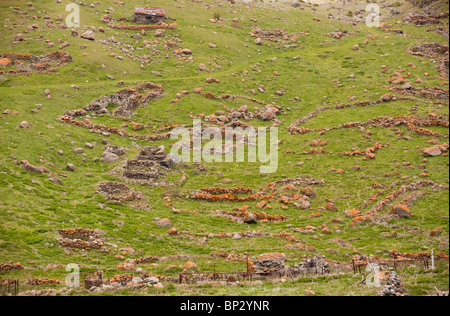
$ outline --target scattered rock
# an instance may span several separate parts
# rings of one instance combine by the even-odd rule
[[[19,126],[20,128],[25,129],[29,128],[30,126],[30,124],[28,122],[24,121],[22,121]]]
[[[167,218],[163,218],[165,219],[162,219],[157,222],[157,226],[160,227],[171,227],[173,226],[171,220]]]
[[[87,39],[90,40],[95,40],[95,33],[92,31],[87,31],[81,34],[81,38]]]
[[[248,213],[244,218],[244,223],[249,224],[255,224],[257,223],[257,219],[255,217],[252,213]]]
[[[412,215],[411,210],[410,212],[409,208],[404,205],[395,205],[391,210],[389,214],[394,215],[396,215],[402,218],[409,217],[413,216]]]

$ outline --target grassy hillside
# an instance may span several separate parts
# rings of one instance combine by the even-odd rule
[[[419,26],[404,22],[404,14],[420,10],[402,2],[382,6],[383,27],[376,28],[328,17],[341,15],[342,6],[324,7],[301,2],[299,7],[290,6],[291,2],[165,1],[101,1],[80,6],[80,34],[93,29],[95,42],[71,35],[71,28],[63,28],[66,2],[35,0],[30,8],[25,1],[0,1],[1,53],[46,55],[54,51],[64,51],[72,56],[73,62],[59,67],[51,74],[0,75],[0,264],[7,261],[20,262],[26,269],[0,272],[0,279],[19,279],[22,283],[33,278],[65,279],[67,272],[60,265],[76,263],[86,272],[103,270],[108,278],[118,274],[147,274],[177,277],[188,260],[194,262],[200,272],[241,272],[246,270],[246,261],[230,261],[210,254],[234,252],[244,258],[275,252],[285,253],[289,267],[300,263],[304,256],[319,254],[348,266],[353,255],[373,255],[388,259],[390,249],[405,252],[448,252],[449,223],[448,154],[425,158],[420,149],[448,143],[448,63],[447,78],[438,72],[437,59],[408,54],[407,49],[425,43],[448,44],[448,38],[427,29],[438,25]],[[148,141],[115,135],[99,135],[86,128],[63,123],[57,118],[67,111],[85,108],[91,101],[143,82],[162,84],[164,96],[139,108],[128,118],[90,114],[92,122],[122,129],[131,134],[151,135],[165,124],[192,124],[192,118],[246,105],[252,110],[263,105],[244,98],[230,100],[212,99],[193,92],[197,87],[216,95],[241,95],[281,107],[283,112],[279,117],[279,164],[277,172],[265,175],[259,172],[260,163],[209,163],[178,165],[166,175],[169,182],[178,181],[183,171],[188,179],[181,185],[152,187],[133,183],[126,184],[143,194],[144,201],[116,204],[97,192],[99,183],[106,181],[125,181],[115,169],[139,153],[142,146],[165,146],[168,153],[173,140]],[[223,284],[211,283],[185,286],[162,279],[163,289],[148,288],[139,290],[125,289],[100,294],[146,295],[303,295],[308,288],[320,295],[376,295],[377,290],[360,283],[362,276],[346,269],[329,275]],[[269,183],[302,175],[323,181],[323,185],[310,187],[317,193],[307,210],[281,204],[278,195],[291,192],[278,185],[277,197],[267,202],[269,208],[257,209],[258,200],[243,202],[206,202],[189,198],[192,191],[207,187],[247,187],[267,190]],[[330,107],[298,125],[310,129],[330,128],[352,122],[365,122],[376,117],[441,116],[447,127],[421,127],[441,135],[428,136],[417,133],[406,126],[366,127],[369,134],[357,127],[294,135],[288,131],[292,123],[322,107]],[[141,31],[113,29],[99,19],[109,11],[114,19],[133,16],[134,6],[166,7],[169,17],[176,19],[177,28],[157,38],[154,30]],[[419,190],[423,195],[408,206],[413,216],[407,218],[387,217],[388,211],[416,192],[409,191],[388,202],[374,219],[354,226],[345,211],[356,208],[365,214],[396,189],[421,180],[428,180],[447,188],[436,190],[426,187]],[[448,290],[448,260],[441,260],[435,270],[425,270],[419,262],[399,271],[410,295],[424,295]],[[73,249],[59,245],[57,230],[68,228],[101,229],[108,251]],[[243,224],[213,214],[217,210],[230,211],[248,205],[250,211],[287,216],[287,222]],[[405,82],[417,88],[436,87],[447,90],[447,99],[412,96],[410,100],[388,88],[396,72],[405,75]],[[271,235],[241,239],[208,237],[206,244],[198,240],[202,238],[182,231],[203,234],[235,233],[255,230]],[[265,40],[258,46],[251,34],[256,29],[281,29],[290,37],[277,42]],[[126,154],[114,163],[101,162],[105,139],[113,145],[129,148]],[[120,271],[116,266],[128,259],[150,256],[166,257],[159,262],[141,264],[132,271]],[[375,152],[375,159],[337,154],[343,152],[365,151],[376,143],[387,145]],[[294,242],[274,236],[284,232],[292,234],[299,244],[315,247],[315,252],[285,246]],[[21,160],[48,168],[49,173],[33,173],[22,168]],[[375,101],[387,93],[396,94],[397,100],[360,106],[359,101]],[[168,235],[168,227],[159,227],[156,221],[168,217],[180,234]],[[326,143],[323,154],[310,152],[311,142],[318,139]],[[327,225],[331,233],[318,229],[315,233],[303,234],[294,229]],[[273,123],[256,119],[245,123],[256,127],[269,126]],[[23,286],[21,290],[52,288],[63,290],[64,286]],[[339,39],[328,35],[336,30],[346,30],[350,34]],[[191,50],[193,54],[180,57],[173,52],[178,48]],[[137,132],[132,129],[130,121],[142,123],[145,127]],[[91,294],[88,290],[77,289],[68,294]],[[391,16],[388,8],[396,8],[402,13]],[[437,237],[429,234],[438,227],[443,231]],[[324,208],[330,202],[336,206],[336,212]],[[365,3],[352,6],[351,11],[365,7]],[[16,42],[15,36],[22,33],[25,40]],[[29,128],[18,127],[23,120],[29,123]],[[83,154],[73,153],[79,147],[85,148]],[[402,29],[403,35],[385,30]],[[448,18],[444,18],[441,27],[448,27]],[[66,170],[69,163],[74,165],[75,171]],[[212,76],[220,83],[207,83]],[[304,185],[292,191],[299,195]],[[179,47],[169,47],[168,42],[175,42]],[[209,71],[198,70],[203,63]],[[191,92],[180,98],[183,89]],[[335,108],[339,104],[351,104],[343,108]],[[343,219],[340,223],[329,222],[337,218]],[[50,89],[51,99],[44,93]],[[85,143],[94,144],[91,150]]]

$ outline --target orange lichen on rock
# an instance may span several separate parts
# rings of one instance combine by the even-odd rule
[[[391,215],[395,215],[401,217],[408,217],[412,216],[412,214],[408,207],[404,205],[395,205],[391,210],[389,213]]]
[[[174,227],[170,228],[167,232],[168,235],[174,236],[178,234],[178,230]]]
[[[187,262],[182,266],[180,266],[180,268],[191,269],[198,269],[198,266],[193,262],[189,261]]]
[[[198,200],[202,200],[212,202],[230,201],[239,202],[245,202],[257,200],[270,200],[275,197],[272,195],[266,195],[260,192],[243,197],[241,196],[236,196],[239,194],[246,194],[254,192],[252,188],[237,187],[232,189],[224,188],[204,188],[199,190],[193,195],[193,199]]]
[[[10,59],[6,58],[1,58],[0,61],[0,65],[4,67],[5,67],[11,64],[11,63]]]
[[[352,209],[345,211],[345,213],[346,217],[350,217],[353,218],[360,215],[362,213],[357,209]]]
[[[26,268],[19,262],[13,263],[15,262],[9,261],[6,262],[0,265],[0,272],[18,270],[22,270]]]
[[[442,229],[441,228],[437,228],[435,229],[430,232],[430,236],[432,237],[436,237],[440,235],[442,233]]]

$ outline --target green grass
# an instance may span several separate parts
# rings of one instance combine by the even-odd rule
[[[365,139],[358,129],[333,130],[323,134],[290,135],[287,130],[291,123],[320,107],[350,102],[349,97],[356,96],[355,101],[375,100],[388,91],[389,77],[400,67],[412,73],[408,80],[413,82],[419,77],[426,81],[421,85],[446,88],[433,62],[426,58],[408,55],[405,50],[410,46],[425,42],[449,43],[447,38],[413,25],[398,24],[408,36],[401,36],[359,24],[355,27],[335,20],[328,20],[324,11],[312,12],[308,5],[304,11],[288,7],[283,13],[260,4],[249,7],[225,3],[218,9],[217,2],[187,3],[152,1],[152,6],[168,7],[168,15],[177,19],[178,29],[166,31],[166,39],[173,40],[177,34],[182,41],[181,47],[193,50],[194,62],[188,63],[179,60],[150,31],[137,41],[129,36],[138,32],[108,29],[99,19],[110,6],[114,8],[113,17],[131,16],[134,6],[143,3],[133,0],[123,6],[104,2],[94,8],[81,7],[81,24],[107,28],[105,33],[96,32],[96,42],[70,36],[70,30],[49,29],[42,20],[14,13],[10,3],[0,0],[0,20],[9,26],[0,29],[1,51],[42,55],[58,49],[58,38],[71,44],[63,50],[72,55],[74,62],[49,75],[0,76],[0,110],[18,111],[18,115],[0,115],[0,264],[11,259],[34,269],[0,274],[0,278],[54,277],[64,281],[65,270],[43,270],[46,265],[75,263],[108,271],[109,276],[120,272],[114,269],[123,260],[114,258],[122,253],[111,246],[112,253],[66,250],[58,245],[56,229],[78,227],[104,230],[108,243],[117,245],[117,249],[129,247],[139,251],[134,257],[183,254],[200,257],[193,260],[201,271],[217,270],[231,272],[244,271],[243,264],[208,257],[211,252],[249,253],[254,256],[268,252],[285,252],[290,264],[300,262],[306,251],[285,249],[286,239],[265,237],[240,240],[209,238],[207,245],[199,246],[196,239],[177,239],[166,235],[167,228],[157,228],[154,218],[170,218],[177,229],[203,233],[240,232],[254,229],[272,233],[289,232],[331,259],[348,262],[354,253],[387,256],[391,249],[412,252],[435,250],[449,238],[448,191],[428,192],[411,206],[412,218],[391,220],[386,226],[373,223],[352,228],[343,211],[359,206],[379,189],[371,188],[374,181],[389,185],[400,179],[406,184],[420,180],[419,173],[426,172],[429,180],[448,185],[448,155],[429,158],[425,170],[404,167],[401,163],[408,161],[413,166],[421,165],[423,157],[417,149],[431,146],[426,142],[432,138],[418,135],[401,126],[402,136],[412,136],[412,141],[398,140],[392,128],[372,128],[372,139]],[[200,87],[215,94],[244,95],[284,107],[287,114],[280,116],[279,168],[275,174],[260,175],[258,163],[204,164],[206,172],[197,172],[195,168],[183,168],[189,178],[182,187],[170,188],[130,185],[144,194],[149,207],[143,210],[106,201],[103,196],[96,193],[98,182],[118,179],[109,172],[120,163],[107,164],[92,161],[103,153],[102,136],[90,133],[87,129],[60,123],[56,118],[66,111],[84,107],[91,101],[121,89],[115,85],[123,79],[126,87],[133,87],[139,82],[150,81],[164,85],[165,96],[138,109],[131,119],[149,126],[140,133],[147,134],[165,124],[191,124],[190,115],[211,114],[226,107],[260,106],[244,99],[229,101],[210,100],[192,92],[175,104],[170,102],[181,91]],[[278,201],[273,201],[266,213],[289,215],[289,221],[282,223],[249,225],[232,222],[225,217],[212,217],[210,211],[234,209],[248,203],[255,212],[257,201],[246,203],[212,203],[183,198],[191,190],[218,185],[225,177],[234,181],[223,186],[248,186],[256,190],[283,178],[294,178],[302,174],[323,180],[325,185],[312,188],[317,191],[311,210],[283,209]],[[376,295],[374,291],[358,284],[360,276],[347,274],[237,286],[170,286],[162,292],[151,291],[144,293],[122,292],[115,294],[182,295],[302,295],[309,287],[319,295]],[[328,110],[305,122],[304,127],[319,128],[335,126],[349,122],[363,122],[375,117],[411,115],[410,108],[418,103],[417,116],[426,116],[431,112],[448,117],[448,105],[439,107],[432,104],[400,100],[371,106]],[[423,295],[435,288],[448,291],[448,262],[436,271],[405,270],[404,281],[411,294]],[[249,35],[256,23],[261,28],[282,28],[289,33],[310,31],[310,35],[299,35],[298,48],[277,47],[274,43],[257,46]],[[329,219],[342,217],[341,233],[306,235],[292,232],[292,228],[327,225],[333,227]],[[390,147],[379,150],[374,160],[339,156],[334,153],[371,147],[375,142],[390,143]],[[144,146],[172,145],[170,140],[151,143],[112,135],[107,139],[114,145],[129,147],[126,158],[133,158],[138,152],[131,142]],[[35,0],[35,14],[55,20],[59,14],[65,15],[65,4]],[[64,184],[58,185],[48,180],[48,175],[31,174],[12,162],[26,160],[35,165],[44,165],[57,174]],[[327,140],[324,149],[333,153],[329,155],[298,155],[284,153],[288,149],[299,153],[310,150],[308,143],[316,139]],[[136,60],[126,57],[119,46],[110,49],[99,42],[113,37],[127,45],[142,48],[131,52]],[[153,52],[144,47],[143,40],[159,41],[158,52],[143,69],[138,59]],[[186,261],[162,262],[157,266],[141,265],[145,272],[168,275],[165,269],[169,264],[183,265]],[[307,217],[330,199],[335,199],[338,212],[324,211],[318,219]],[[113,116],[91,118],[94,123],[120,127],[125,121]],[[348,29],[356,34],[339,40],[323,35],[336,29]],[[172,212],[162,199],[170,194],[175,208],[197,210],[198,214]],[[86,157],[72,153],[74,148],[83,147],[85,142],[98,143],[93,149],[85,149]],[[35,39],[13,44],[14,36],[18,32]],[[349,243],[354,249],[340,247],[331,240],[337,237]],[[403,225],[426,229],[424,234],[410,233]],[[429,237],[429,232],[439,226],[444,230],[440,237]],[[213,23],[208,21],[218,11],[225,22]],[[24,34],[27,25],[39,23],[39,29]],[[197,72],[199,63],[205,63],[211,72]],[[232,27],[232,18],[240,18],[242,29]],[[205,85],[208,77],[220,79],[221,83]],[[251,95],[263,83],[267,92]],[[66,163],[74,163],[76,172],[67,172]],[[32,126],[25,130],[17,127],[23,120]],[[255,120],[248,123],[256,126],[268,126],[265,122]],[[179,169],[167,175],[172,179],[180,178]],[[332,168],[343,168],[344,174],[328,173]],[[23,10],[28,8],[25,1],[18,1],[16,5]],[[383,175],[396,170],[400,173],[388,179]],[[110,57],[111,52],[125,57],[123,61]],[[398,238],[386,238],[394,229],[398,232]],[[364,39],[375,34],[379,36],[363,45]],[[55,43],[54,47],[46,49],[46,38]],[[47,87],[53,93],[49,101],[44,94]],[[285,96],[274,95],[276,90],[286,90]],[[438,139],[440,144],[449,142],[447,136]],[[445,135],[449,129],[433,128]],[[37,104],[42,104],[37,113],[31,113]],[[361,165],[361,171],[352,170],[353,165]],[[378,196],[380,200],[388,195],[388,190]],[[381,65],[386,65],[390,72],[382,72]],[[351,49],[356,43],[362,48],[358,51]],[[209,43],[217,44],[217,49],[208,48]],[[294,103],[288,101],[296,97],[302,101]],[[78,85],[80,90],[71,89],[72,84]],[[301,167],[294,164],[300,161],[306,162]],[[152,71],[160,72],[161,76],[152,75]],[[115,76],[116,80],[107,79],[107,75]],[[322,22],[312,21],[318,15]],[[209,9],[204,3],[215,5]]]

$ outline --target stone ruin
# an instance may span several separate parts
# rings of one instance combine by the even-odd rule
[[[59,67],[73,62],[71,55],[65,52],[56,51],[46,55],[41,56],[37,56],[30,54],[26,54],[8,53],[0,54],[0,59],[4,58],[10,60],[10,65],[13,69],[0,70],[0,75],[12,75],[14,74],[29,75],[32,73],[51,73],[56,71],[56,67]]]
[[[135,269],[137,264],[147,263],[160,260],[158,259],[160,258],[153,256],[147,256],[147,257],[132,259],[128,259],[124,262],[116,266],[116,269],[122,271],[131,271]]]
[[[42,166],[36,166],[30,163],[26,160],[22,160],[20,163],[22,164],[22,168],[27,171],[30,172],[41,173],[48,173],[50,172],[46,167]]]
[[[88,239],[92,237],[97,238],[99,238],[99,235],[93,230],[87,229],[77,228],[75,229],[62,229],[58,230],[58,233],[64,238],[76,239],[77,238],[84,239]]]
[[[37,297],[37,296],[41,297],[45,297],[56,296],[56,290],[52,289],[44,289],[42,290],[33,290],[22,292],[17,294],[17,296],[33,297]]]
[[[444,89],[437,87],[428,87],[424,88],[420,87],[416,88],[411,86],[409,87],[405,87],[391,86],[390,89],[392,91],[400,94],[407,95],[424,98],[430,99],[449,100],[449,89]]]
[[[22,270],[26,268],[20,263],[18,262],[15,263],[11,261],[7,261],[7,262],[0,264],[0,272],[18,270]]]
[[[38,278],[34,278],[36,279],[31,279],[26,281],[25,284],[33,286],[50,285],[56,285],[63,284],[63,282],[56,279]]]
[[[110,105],[116,105],[119,107],[112,113],[116,116],[130,116],[135,109],[153,99],[161,97],[164,91],[161,85],[150,83],[142,83],[136,87],[121,90],[113,94],[108,95],[93,101],[83,109],[86,111],[94,111],[98,113],[108,113],[107,107]],[[152,91],[146,94],[141,94],[143,90],[153,89]]]
[[[443,45],[439,43],[423,43],[421,44],[416,46],[410,47],[407,51],[409,54],[423,56],[430,58],[432,58],[441,55],[448,55],[449,51],[449,49],[448,45]]]
[[[293,266],[295,267],[290,268],[290,272],[296,274],[326,274],[330,273],[329,264],[325,259],[323,256],[315,255],[311,257],[304,259],[300,264]]]
[[[275,41],[278,41],[276,39],[280,38],[284,40],[288,40],[292,39],[296,40],[298,37],[298,35],[293,35],[293,36],[289,34],[285,31],[280,28],[270,29],[262,29],[256,26],[254,31],[250,33],[250,36],[256,38],[260,38],[264,40],[277,42]]]
[[[226,111],[230,114],[226,115],[224,111],[217,111],[216,114],[212,114],[204,117],[206,122],[217,123],[226,123],[230,122],[238,124],[240,123],[239,120],[251,121],[256,118],[265,121],[276,121],[278,116],[285,113],[282,107],[270,104],[266,104],[264,108],[258,109],[253,112],[249,111],[248,106],[244,105],[237,109],[233,108],[229,108],[225,107]],[[232,100],[233,96],[229,96],[228,100]],[[226,96],[221,96],[222,99],[226,98]],[[232,124],[231,127],[235,127]],[[241,126],[245,128],[247,126]]]
[[[243,223],[250,224],[255,224],[259,222],[262,223],[272,223],[283,222],[287,220],[287,216],[279,215],[275,216],[268,214],[264,212],[256,213],[258,212],[249,212],[245,209],[235,209],[234,212],[219,210],[214,211],[213,214],[219,216],[224,216],[231,220],[241,224]]]
[[[103,182],[99,184],[99,188],[98,192],[104,195],[107,200],[113,201],[120,204],[131,201],[140,200],[144,198],[142,194],[134,189],[129,187],[126,184],[118,182],[110,181],[108,182]]]
[[[133,180],[153,181],[159,179],[160,176],[165,174],[170,169],[174,166],[175,162],[170,155],[165,153],[165,146],[159,147],[144,147],[138,155],[138,156],[133,159],[127,161],[124,168],[123,177]]]
[[[393,272],[390,272],[386,282],[385,286],[378,294],[378,296],[409,296],[408,292],[404,286],[404,284],[400,277],[399,277],[397,273]]]
[[[109,14],[101,16],[100,21],[107,24],[110,28],[126,30],[146,30],[161,29],[165,29],[172,30],[177,29],[177,23],[165,23],[163,20],[169,19],[173,21],[174,19],[166,17],[161,21],[154,24],[128,24],[122,23],[128,19],[126,18],[121,18],[115,19]],[[113,23],[115,22],[121,22],[119,23]]]
[[[356,33],[350,32],[347,30],[336,30],[332,32],[331,32],[325,35],[332,37],[336,39],[340,39],[346,36],[354,35]]]
[[[449,28],[447,27],[441,27],[437,26],[439,27],[431,27],[426,30],[429,32],[434,32],[439,34],[445,37],[445,38],[449,38]]]
[[[419,45],[408,48],[407,52],[412,55],[422,56],[423,57],[437,59],[437,67],[440,74],[443,78],[448,78],[449,74],[449,48],[447,44],[443,45],[439,43],[424,43]]]
[[[432,4],[438,2],[437,0],[408,0],[408,2],[409,2],[415,6],[420,7],[418,8],[423,9]]]
[[[63,247],[76,248],[88,250],[93,249],[102,249],[104,245],[103,241],[100,238],[99,234],[97,234],[95,230],[77,228],[75,229],[62,229],[58,230],[58,232],[62,238],[58,240],[59,244],[63,246]]]
[[[320,255],[314,255],[314,256],[305,258],[300,264],[290,267],[285,265],[286,257],[283,253],[270,253],[266,254],[263,254],[257,257],[253,262],[253,273],[260,276],[266,276],[277,275],[282,276],[297,277],[301,275],[314,275],[319,274],[321,275],[330,273],[330,269],[328,261],[326,261],[325,257]]]
[[[253,261],[253,265],[255,274],[266,275],[274,273],[283,273],[285,268],[284,262],[286,261],[286,256],[281,253],[269,253],[267,254],[263,254],[259,256]]]
[[[86,289],[90,289],[94,287],[100,287],[103,285],[104,275],[103,271],[96,271],[95,273],[86,277],[84,281],[85,283],[85,287]]]
[[[406,17],[404,21],[406,23],[410,23],[414,24],[418,26],[424,25],[439,24],[444,24],[441,20],[449,17],[449,12],[444,12],[446,13],[436,14],[412,14]]]
[[[167,20],[166,14],[166,10],[163,8],[144,8],[137,7],[135,10],[134,20],[132,20],[136,23],[147,24],[156,24],[162,22],[164,22],[166,18]]]

